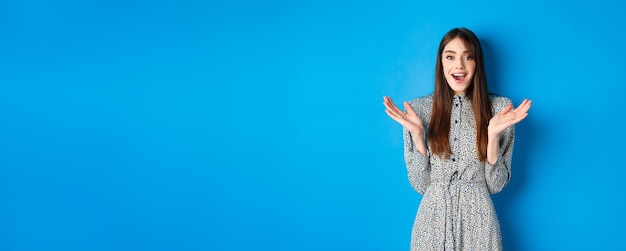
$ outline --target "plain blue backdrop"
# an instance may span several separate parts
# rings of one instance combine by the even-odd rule
[[[473,29],[484,45],[490,90],[510,98],[517,104],[527,97],[534,101],[529,117],[518,125],[511,182],[502,193],[493,196],[502,227],[505,250],[623,250],[624,199],[623,126],[624,69],[626,60],[624,4],[617,1],[416,1],[75,1],[5,0],[0,3],[0,250],[408,250],[413,222],[421,196],[410,188],[403,159],[401,127],[385,115],[381,97],[388,95],[400,102],[431,93],[437,46],[444,33],[457,26]]]

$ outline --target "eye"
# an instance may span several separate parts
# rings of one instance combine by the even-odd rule
[[[475,59],[471,56],[464,56],[464,60],[469,61]]]
[[[449,55],[445,57],[446,59],[450,60],[454,60],[454,57],[450,55]]]

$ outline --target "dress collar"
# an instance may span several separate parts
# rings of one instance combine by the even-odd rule
[[[458,99],[462,100],[466,99],[466,94],[462,93],[464,94],[454,95],[453,98],[454,100]]]

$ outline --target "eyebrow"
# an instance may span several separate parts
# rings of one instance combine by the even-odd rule
[[[456,54],[456,52],[451,50],[447,50],[442,53],[452,53]],[[467,50],[462,53],[469,53],[469,51]]]

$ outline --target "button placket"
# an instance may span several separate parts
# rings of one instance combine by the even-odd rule
[[[452,156],[451,154],[450,159],[453,163],[457,163],[457,158],[454,154],[458,152],[459,144],[458,140],[460,136],[461,119],[462,107],[462,98],[459,96],[455,96],[454,98],[452,110],[452,122],[450,135],[452,140],[451,144]]]

